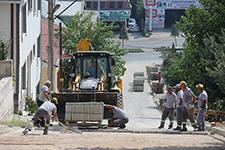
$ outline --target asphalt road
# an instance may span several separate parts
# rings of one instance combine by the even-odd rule
[[[129,39],[125,41],[125,47],[128,48],[141,48],[145,50],[153,49],[154,48],[165,47],[169,47],[173,44],[171,43],[175,43],[175,38],[169,35],[171,34],[169,30],[163,30],[161,31],[154,31],[150,37],[144,37],[139,33],[129,33]],[[177,40],[177,46],[182,46],[184,42],[184,38],[181,36],[180,36],[176,38]]]

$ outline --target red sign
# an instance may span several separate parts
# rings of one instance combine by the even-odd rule
[[[145,6],[155,6],[156,4],[156,0],[145,0]]]

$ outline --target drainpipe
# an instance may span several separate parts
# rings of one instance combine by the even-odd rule
[[[15,85],[14,101],[14,113],[18,113],[19,99],[19,76],[20,78],[19,73],[19,68],[20,64],[19,66],[20,60],[19,62],[20,58],[20,33],[19,28],[20,30],[19,21],[20,9],[20,5],[18,4],[16,4],[16,39],[15,37],[16,41],[16,51],[14,57],[15,55],[14,63],[16,63],[15,72],[15,80],[16,78]]]

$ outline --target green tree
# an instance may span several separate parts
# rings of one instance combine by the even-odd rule
[[[123,40],[122,41],[122,46],[124,49],[124,40],[128,40],[128,33],[126,28],[124,24],[123,24],[121,28],[120,34],[119,35],[119,39]]]
[[[163,74],[165,75],[166,81],[170,84],[178,80],[186,80],[189,85],[193,88],[198,83],[202,83],[204,84],[209,95],[209,99],[210,107],[213,108],[220,109],[225,108],[225,103],[224,99],[225,95],[224,90],[224,70],[222,69],[224,66],[224,49],[225,9],[225,0],[200,0],[202,7],[196,8],[198,7],[193,6],[188,9],[185,14],[181,19],[177,26],[184,34],[186,38],[184,48],[183,54],[181,56],[165,57],[170,55],[164,55],[164,59],[168,59],[166,65],[165,65]]]
[[[130,0],[131,6],[132,6],[131,11],[131,18],[135,18],[135,21],[136,19],[138,25],[142,28],[144,27],[145,14],[144,1],[142,0]]]
[[[8,46],[7,41],[3,40],[0,40],[0,60],[6,60],[7,59],[8,51]]]
[[[87,38],[91,40],[92,45],[95,51],[108,51],[115,54],[116,64],[117,64],[114,69],[116,75],[119,77],[124,75],[126,69],[124,67],[125,62],[123,56],[126,52],[125,49],[121,49],[119,46],[118,41],[115,40],[113,30],[116,27],[112,25],[108,25],[100,21],[97,22],[93,22],[91,16],[86,14],[80,13],[82,14],[78,14],[74,15],[71,22],[66,24],[66,26],[63,30],[63,46],[65,50],[69,53],[72,53],[76,51],[76,49],[77,45],[81,38],[82,39]]]

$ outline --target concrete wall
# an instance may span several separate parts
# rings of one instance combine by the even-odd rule
[[[11,77],[12,75],[12,61],[10,60],[6,61],[0,60],[0,80],[4,77]]]
[[[6,77],[8,78],[4,78],[0,80],[0,94],[1,92],[0,97],[0,121],[5,120],[12,116],[13,114],[13,109],[14,105],[13,94],[14,93],[13,88],[13,81],[12,77]]]

